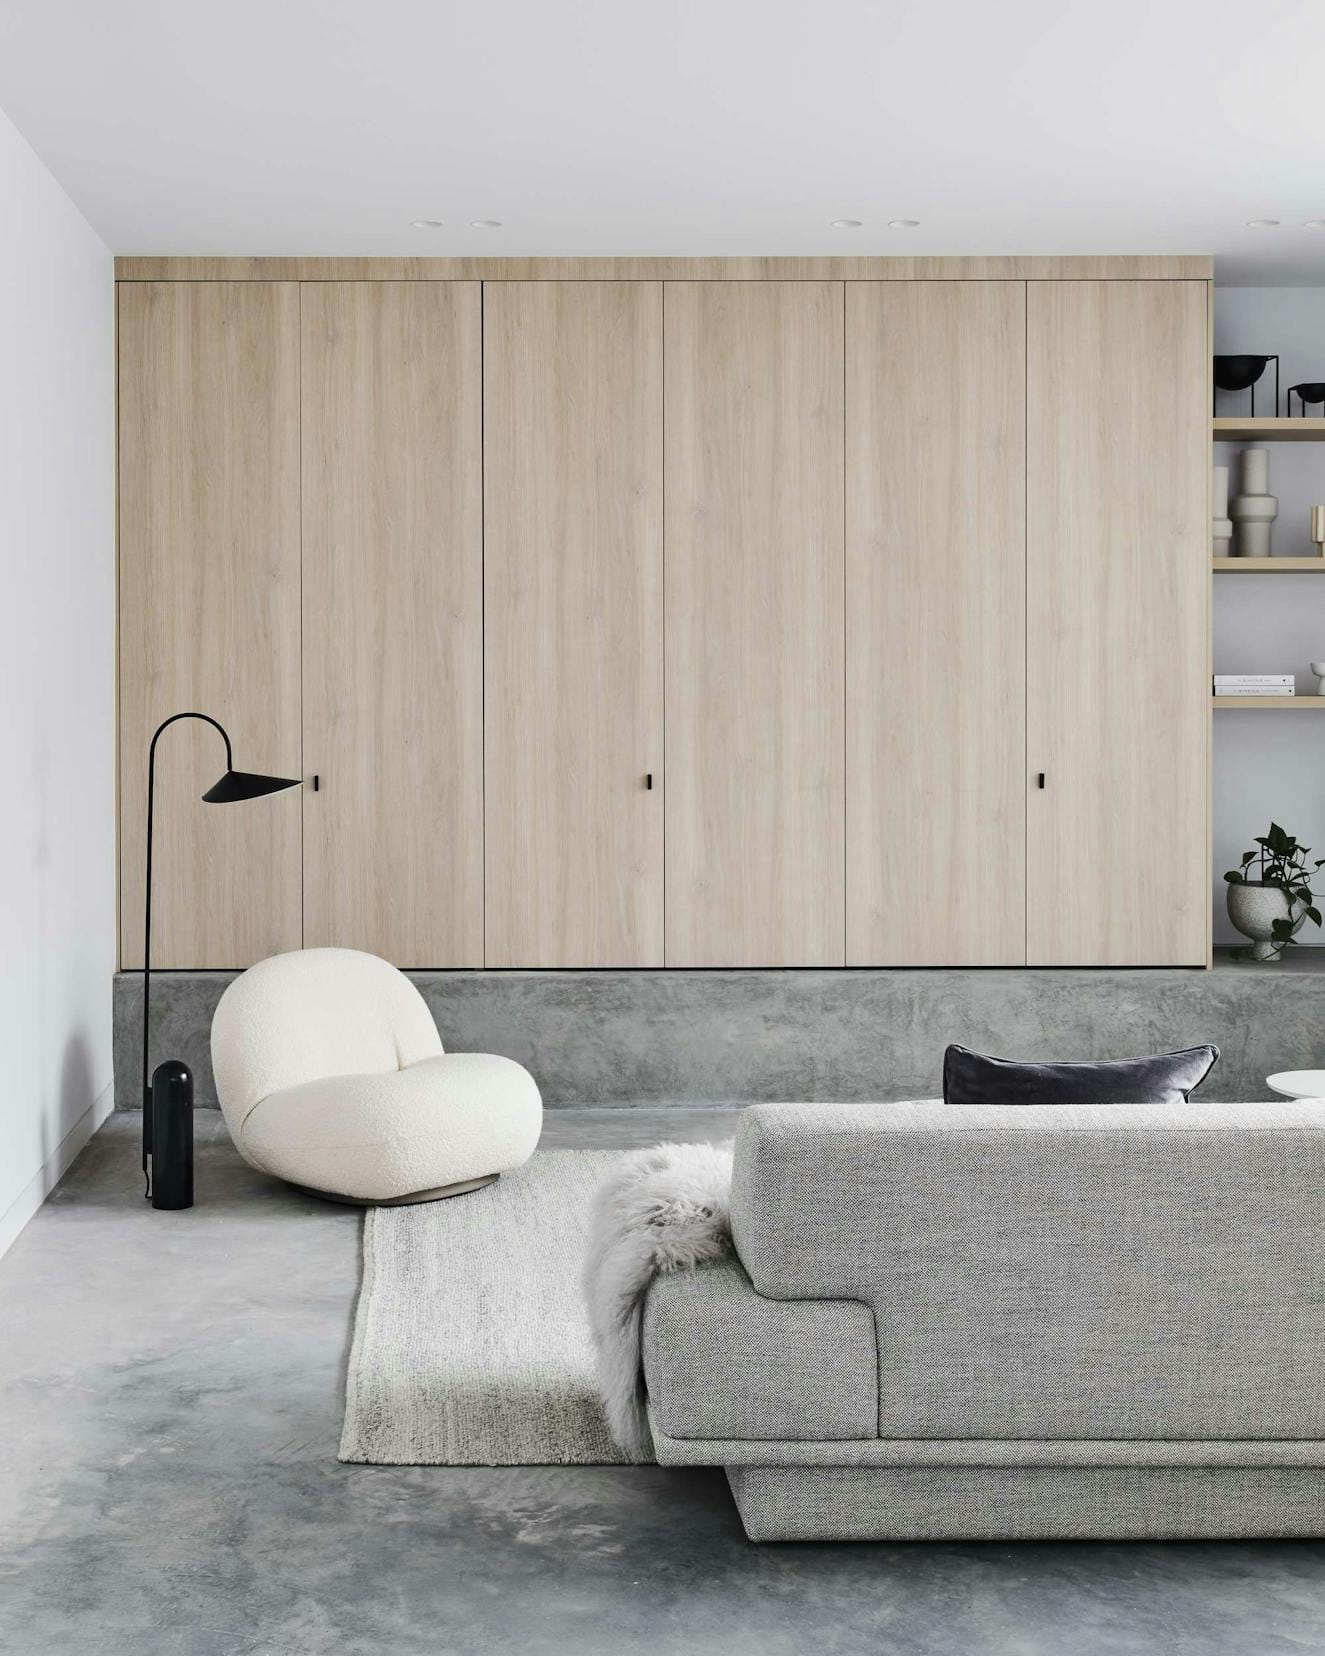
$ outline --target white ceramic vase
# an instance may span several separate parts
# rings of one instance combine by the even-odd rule
[[[1242,557],[1269,557],[1271,553],[1271,528],[1278,514],[1278,499],[1269,492],[1269,451],[1263,448],[1249,448],[1242,453],[1242,492],[1229,502],[1228,515],[1236,530],[1236,555]]]
[[[1212,548],[1214,557],[1225,557],[1229,555],[1233,530],[1233,525],[1228,515],[1229,501],[1229,467],[1215,467],[1213,476]]]
[[[1303,910],[1300,901],[1290,902],[1282,887],[1255,882],[1227,884],[1227,905],[1230,921],[1238,931],[1252,940],[1251,959],[1261,962],[1279,961],[1284,946],[1274,939],[1272,922],[1277,919],[1291,919],[1296,927],[1302,918]]]

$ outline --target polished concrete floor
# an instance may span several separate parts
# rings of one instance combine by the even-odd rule
[[[721,1473],[646,1468],[396,1469],[340,1466],[335,1458],[347,1337],[357,1279],[360,1213],[297,1194],[244,1168],[215,1117],[199,1116],[198,1205],[186,1214],[154,1213],[142,1200],[136,1165],[136,1116],[110,1120],[0,1266],[0,1648],[12,1656],[473,1656],[488,1652],[581,1656],[820,1656],[1124,1656],[1285,1656],[1325,1650],[1325,1543],[752,1546],[743,1537]],[[550,1113],[545,1145],[612,1145],[729,1133],[731,1116],[715,1111],[612,1110]]]

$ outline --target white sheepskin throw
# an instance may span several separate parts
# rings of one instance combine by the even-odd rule
[[[730,1246],[731,1143],[721,1145],[664,1143],[627,1154],[595,1193],[583,1282],[596,1351],[599,1384],[611,1432],[622,1449],[635,1456],[652,1453],[641,1367],[641,1326],[644,1295],[655,1274],[690,1268],[723,1255]]]

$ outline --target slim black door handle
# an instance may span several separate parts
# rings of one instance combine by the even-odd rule
[[[1046,785],[1046,774],[1043,772],[1039,772],[1037,778],[1037,785],[1039,789],[1044,789]]]
[[[646,790],[653,790],[653,773],[646,773]]]

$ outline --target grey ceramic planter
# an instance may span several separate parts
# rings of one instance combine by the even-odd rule
[[[1295,901],[1290,908],[1288,897],[1280,886],[1255,882],[1231,883],[1227,886],[1227,904],[1229,917],[1233,925],[1252,941],[1251,958],[1261,962],[1272,962],[1281,959],[1283,945],[1273,939],[1272,922],[1276,919],[1292,919],[1295,931],[1301,921],[1303,912],[1300,901]]]

